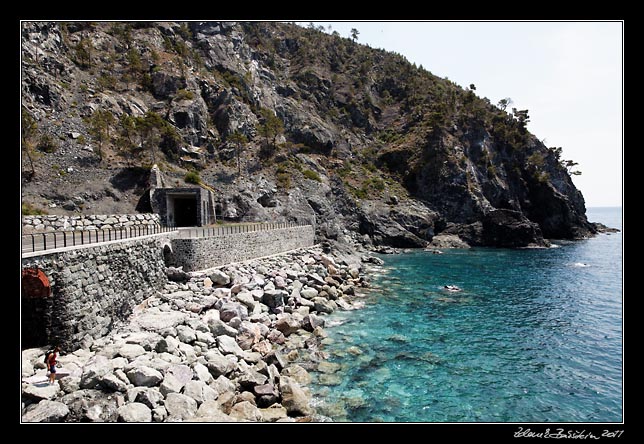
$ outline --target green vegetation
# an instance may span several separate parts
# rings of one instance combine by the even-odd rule
[[[106,90],[115,90],[117,86],[117,78],[112,75],[107,73],[103,73],[97,80],[97,84],[98,88],[102,92]]]
[[[110,130],[112,125],[115,124],[116,120],[113,114],[107,110],[99,110],[94,111],[94,112],[86,121],[89,126],[89,133],[98,143],[98,152],[99,160],[103,161],[103,149],[104,143],[110,140]]]
[[[582,175],[581,171],[577,170],[573,170],[571,169],[578,165],[578,163],[571,160],[566,160],[562,163],[565,168],[566,168],[569,175]]]
[[[346,183],[345,184],[352,195],[356,198],[360,199],[364,199],[382,196],[382,192],[386,189],[386,182],[382,178],[378,177],[370,177],[362,182],[360,188],[355,187]]]
[[[82,68],[88,68],[91,66],[92,58],[92,53],[94,48],[90,38],[82,38],[74,48],[74,61]]]
[[[59,142],[55,137],[47,133],[41,134],[41,136],[37,144],[37,147],[39,150],[49,154],[54,153],[58,150],[59,146]]]
[[[201,183],[201,179],[198,172],[194,171],[190,171],[184,176],[184,180],[186,183],[195,184],[199,185]]]
[[[276,141],[277,137],[284,132],[284,126],[282,120],[275,115],[273,111],[263,108],[260,113],[261,115],[261,122],[258,129],[259,135],[265,139],[265,144],[264,146],[267,157],[274,154],[277,148]]]
[[[277,184],[279,188],[286,190],[290,189],[291,185],[291,174],[288,169],[286,165],[279,165],[276,171]]]
[[[34,160],[35,156],[33,140],[37,132],[37,125],[35,120],[31,114],[24,108],[22,108],[21,113],[21,150],[26,155],[30,165],[30,173],[27,177],[29,181],[35,177],[35,173]]]
[[[29,203],[22,203],[21,207],[22,215],[25,216],[29,216],[46,215],[49,213],[46,211],[36,207]]]
[[[337,170],[337,173],[341,176],[339,177],[346,178],[352,171],[352,166],[351,162],[347,160],[343,163],[342,167]]]
[[[175,127],[154,111],[149,111],[143,116],[131,116],[123,114],[119,120],[118,131],[118,135],[115,142],[121,153],[130,163],[132,158],[140,160],[145,152],[149,154],[149,164],[157,164],[157,150],[160,146],[169,158],[175,159],[177,157],[176,150],[180,146],[182,139]]]
[[[302,173],[307,179],[313,180],[318,182],[322,182],[321,181],[320,175],[316,172],[311,170],[305,169],[307,170],[303,170]]]
[[[191,91],[190,91],[183,89],[179,89],[176,94],[176,99],[179,100],[192,100],[195,98],[195,94]]]
[[[238,177],[241,177],[241,153],[244,146],[249,142],[246,136],[237,129],[233,134],[228,137],[230,141],[235,144],[236,148],[237,167],[238,171]]]

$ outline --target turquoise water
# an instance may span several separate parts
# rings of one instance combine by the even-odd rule
[[[323,349],[340,369],[332,373],[315,373],[312,386],[318,410],[337,421],[378,422],[622,422],[622,232],[575,242],[555,241],[559,248],[518,250],[479,248],[468,250],[447,250],[441,255],[421,251],[402,254],[381,256],[385,263],[380,274],[374,277],[364,310],[337,312],[327,318],[329,336]],[[621,208],[588,209],[588,219],[621,229]],[[446,292],[442,287],[448,284],[460,286],[461,292]]]

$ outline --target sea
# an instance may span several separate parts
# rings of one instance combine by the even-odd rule
[[[578,241],[554,240],[551,249],[508,249],[480,248],[444,250],[442,255],[426,251],[409,251],[395,255],[378,255],[385,263],[371,274],[371,286],[362,297],[364,308],[351,311],[338,311],[326,318],[327,336],[321,347],[328,356],[328,364],[313,373],[311,389],[317,411],[337,422],[505,423],[510,422],[551,423],[623,422],[623,236],[621,231]],[[587,209],[588,220],[622,230],[622,209],[604,207]],[[446,285],[457,286],[461,291],[448,291]]]

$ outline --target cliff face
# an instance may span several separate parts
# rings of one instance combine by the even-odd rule
[[[29,23],[22,24],[23,201],[52,213],[119,213],[145,209],[139,198],[145,193],[150,165],[157,163],[172,185],[183,184],[186,171],[198,171],[201,181],[216,190],[220,215],[237,220],[315,221],[318,237],[343,243],[422,247],[438,233],[456,234],[473,245],[521,246],[544,243],[543,238],[579,238],[595,233],[595,227],[586,220],[583,197],[573,184],[556,151],[548,148],[526,130],[527,112],[507,112],[449,81],[411,64],[398,55],[360,45],[348,39],[288,24],[195,22],[181,23]]]

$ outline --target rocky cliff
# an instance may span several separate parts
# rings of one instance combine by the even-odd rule
[[[348,38],[283,23],[171,22],[92,23],[88,22],[24,22],[22,28],[22,145],[23,210],[56,214],[90,213],[105,214],[144,211],[150,166],[157,164],[172,185],[181,185],[190,176],[215,190],[219,215],[236,220],[287,221],[315,221],[319,238],[346,245],[423,247],[437,235],[456,235],[471,245],[515,246],[544,245],[546,238],[578,238],[593,234],[597,228],[586,220],[583,196],[574,186],[557,149],[548,148],[525,129],[529,116],[526,110],[507,110],[475,94],[473,85],[466,89],[412,64],[399,55],[361,45]]]

